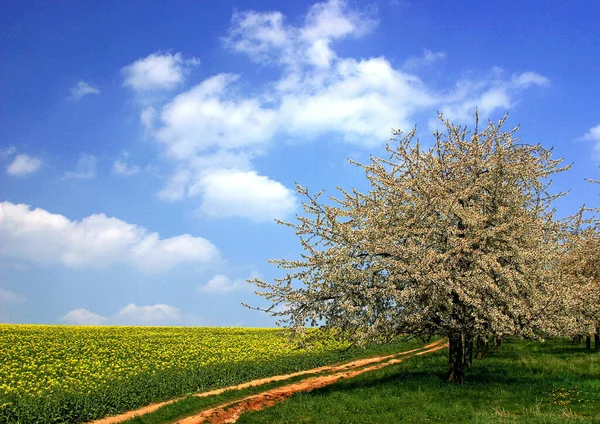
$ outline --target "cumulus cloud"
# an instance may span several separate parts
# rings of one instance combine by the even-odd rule
[[[80,325],[100,325],[104,324],[119,325],[158,325],[179,324],[182,320],[180,309],[164,304],[159,304],[147,306],[138,306],[132,303],[124,307],[115,314],[109,317],[102,316],[82,308],[74,309],[59,319],[71,324]]]
[[[174,172],[164,188],[157,195],[163,201],[176,201],[184,198],[197,197],[201,199],[198,211],[203,216],[211,218],[225,218],[238,217],[245,218],[258,223],[265,222],[271,222],[275,219],[284,219],[290,216],[296,210],[297,202],[294,191],[287,188],[281,183],[266,176],[261,175],[252,169],[251,159],[253,155],[242,152],[237,153],[225,150],[220,150],[204,156],[195,156]]]
[[[98,159],[94,155],[88,154],[82,154],[79,158],[75,170],[66,172],[64,175],[65,178],[88,179],[94,178],[96,176]]]
[[[445,103],[439,109],[445,117],[457,123],[469,122],[473,116],[474,110],[478,107],[481,117],[487,117],[496,112],[505,112],[514,106],[519,93],[523,90],[532,86],[545,86],[549,84],[549,80],[545,77],[534,72],[514,73],[509,81],[502,78],[502,70],[496,68],[488,78],[477,80],[465,80],[458,82],[454,91],[445,96]],[[439,124],[431,120],[434,126]]]
[[[5,304],[16,304],[25,302],[27,300],[26,297],[13,291],[0,287],[0,305]]]
[[[28,205],[3,202],[0,205],[0,237],[3,241],[0,247],[0,255],[47,264],[61,264],[68,267],[104,267],[120,263],[129,265],[145,272],[163,272],[183,264],[195,264],[206,265],[218,260],[220,251],[209,241],[200,237],[194,237],[188,234],[162,239],[155,233],[149,233],[145,228],[102,214],[95,214],[78,221],[71,221],[62,215],[56,214],[37,208],[32,210]]]
[[[258,222],[271,221],[275,219],[284,219],[296,209],[296,201],[294,192],[284,186],[280,183],[265,176],[258,175],[255,171],[242,171],[223,169],[217,169],[206,173],[191,188],[191,193],[201,192],[202,196],[200,211],[203,215],[210,217],[243,217]]]
[[[385,58],[372,58],[359,61],[352,59],[339,60],[324,81],[319,77],[309,76],[298,82],[285,81],[285,85],[282,89],[280,112],[281,127],[290,134],[311,137],[331,132],[340,134],[345,141],[366,146],[380,145],[389,139],[391,128],[411,126],[409,118],[414,112],[435,104],[435,99],[419,78],[395,69],[391,65]]]
[[[459,81],[453,89],[441,91],[431,89],[415,74],[407,70],[434,63],[444,58],[446,53],[425,50],[422,57],[408,59],[403,70],[395,68],[385,57],[373,57],[360,60],[340,57],[332,47],[335,40],[351,36],[360,37],[373,28],[376,23],[369,15],[350,9],[344,1],[331,0],[313,5],[307,12],[303,25],[298,26],[288,25],[280,12],[242,12],[234,15],[229,33],[225,40],[228,47],[234,51],[246,54],[252,59],[262,63],[269,58],[269,62],[280,66],[282,70],[281,78],[275,82],[276,91],[269,99],[272,108],[276,113],[277,133],[315,137],[329,132],[341,134],[344,140],[368,146],[385,143],[389,138],[391,128],[412,128],[415,114],[426,110],[444,110],[461,120],[469,110],[469,119],[478,105],[483,115],[514,106],[516,95],[528,87],[549,85],[549,79],[532,71],[514,74],[508,79],[495,71],[483,78]]]
[[[588,131],[581,137],[577,140],[589,141],[595,144],[593,148],[596,155],[596,156],[600,156],[600,124],[594,127],[593,127]]]
[[[18,154],[7,168],[6,171],[9,174],[15,176],[22,176],[36,172],[40,168],[42,164],[41,160],[30,156],[25,154]]]
[[[75,86],[71,88],[71,94],[74,99],[79,99],[87,95],[97,95],[101,93],[99,89],[92,86],[88,83],[82,80],[80,80]]]
[[[113,163],[113,172],[117,174],[125,176],[129,176],[134,175],[140,172],[140,167],[136,165],[129,165],[126,161],[119,159]]]
[[[444,59],[447,56],[445,52],[435,52],[425,49],[421,56],[414,56],[409,58],[405,61],[404,68],[407,69],[417,69],[417,68],[429,66]]]
[[[589,130],[584,136],[579,139],[583,140],[592,141],[598,143],[600,143],[600,125],[597,125]]]
[[[311,7],[306,15],[304,25],[297,27],[285,24],[283,15],[279,12],[269,12],[263,13],[252,11],[236,12],[233,16],[229,33],[224,39],[225,45],[233,51],[246,54],[253,60],[260,63],[267,61],[295,68],[304,64],[308,64],[320,68],[327,68],[336,56],[330,45],[335,41],[350,36],[360,36],[368,32],[376,23],[367,14],[348,9],[345,1],[339,0],[330,1],[316,4]]]
[[[232,18],[232,25],[228,35],[223,40],[228,47],[237,52],[248,54],[256,62],[274,59],[272,51],[276,49],[281,51],[290,45],[288,32],[283,28],[283,14],[279,12],[260,13],[253,11],[246,11],[244,12],[235,12]]]
[[[157,193],[159,198],[164,201],[171,202],[176,201],[189,196],[196,196],[201,194],[201,185],[198,181],[202,180],[206,173],[216,169],[227,169],[241,171],[252,171],[252,166],[251,161],[253,154],[249,152],[239,151],[231,151],[222,149],[204,155],[192,156],[185,164],[174,171],[163,190]]]
[[[134,175],[140,172],[141,170],[140,166],[130,164],[128,161],[129,156],[126,152],[118,159],[113,163],[112,169],[114,173],[120,175],[125,176],[129,176]]]
[[[165,144],[168,154],[176,160],[184,160],[194,155],[215,147],[226,149],[237,149],[259,145],[269,141],[275,130],[275,111],[263,107],[259,99],[238,99],[231,95],[227,95],[227,87],[238,79],[237,75],[219,74],[202,82],[190,90],[175,97],[170,103],[163,107],[161,114],[162,127],[157,131],[156,136],[159,141]]]
[[[124,307],[115,315],[111,319],[111,321],[124,324],[133,325],[155,325],[172,323],[173,324],[178,323],[182,317],[179,309],[165,304],[159,304],[148,306],[138,306],[132,303]]]
[[[124,85],[132,88],[137,91],[162,90],[169,90],[175,88],[184,82],[186,75],[191,68],[199,64],[198,60],[194,58],[184,60],[181,53],[172,54],[168,53],[153,53],[146,57],[138,60],[129,65],[125,66],[122,70],[124,77]]]
[[[241,279],[236,279],[232,281],[229,277],[221,274],[217,274],[210,279],[207,283],[203,285],[198,288],[199,291],[204,293],[219,294],[224,294],[233,291],[242,289],[247,288],[248,284],[245,280]]]
[[[331,140],[340,140],[369,148],[382,145],[390,138],[392,128],[412,129],[417,115],[439,110],[458,123],[469,122],[477,106],[484,120],[497,111],[503,112],[514,106],[521,92],[530,87],[549,85],[549,79],[532,71],[503,76],[501,70],[492,70],[489,75],[458,81],[454,87],[444,90],[429,87],[415,72],[418,67],[438,62],[445,57],[445,53],[425,50],[422,57],[409,59],[402,68],[395,67],[386,57],[353,58],[340,56],[335,48],[335,42],[352,37],[360,37],[372,30],[377,23],[369,14],[351,9],[343,0],[331,0],[310,6],[303,21],[289,23],[281,12],[242,11],[234,13],[224,44],[230,51],[246,55],[252,60],[275,69],[278,75],[274,80],[249,92],[245,90],[241,75],[224,73],[211,76],[156,108],[142,112],[142,121],[147,133],[163,146],[165,154],[174,163],[174,172],[158,196],[165,201],[174,201],[191,196],[201,196],[201,213],[210,216],[242,216],[259,222],[259,206],[237,188],[246,187],[263,202],[266,195],[265,217],[292,210],[290,189],[253,169],[252,158],[264,153],[275,139],[313,139],[327,134]],[[234,185],[218,193],[216,187],[223,188],[223,180]],[[269,188],[263,197],[254,187]],[[218,158],[211,164],[209,158]]]
[[[71,311],[66,314],[60,318],[60,320],[71,324],[78,325],[100,325],[106,323],[107,318],[97,314],[89,311],[83,308],[79,308]]]
[[[15,153],[16,153],[16,148],[13,146],[8,146],[8,147],[1,149],[0,150],[0,158],[3,159],[7,158],[11,156]]]
[[[157,113],[156,109],[152,106],[148,106],[142,110],[140,114],[140,121],[144,128],[146,134],[151,133],[154,129],[157,117]]]
[[[514,74],[511,80],[511,84],[515,87],[520,88],[526,88],[534,85],[541,86],[546,86],[550,83],[549,79],[537,73],[533,72],[526,72],[518,74]]]
[[[168,202],[172,202],[180,200],[186,196],[192,173],[187,169],[180,168],[173,173],[169,179],[165,187],[157,193],[159,199]]]

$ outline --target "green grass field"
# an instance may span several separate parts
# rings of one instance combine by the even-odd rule
[[[552,340],[545,343],[510,340],[484,360],[476,361],[463,386],[453,386],[444,382],[444,372],[447,361],[447,350],[413,358],[405,362],[312,392],[295,395],[286,402],[265,410],[243,414],[238,423],[491,423],[600,423],[600,354],[584,353],[581,345],[574,345],[564,340]]]

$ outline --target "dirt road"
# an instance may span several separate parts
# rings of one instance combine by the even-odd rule
[[[196,415],[179,420],[176,424],[217,423],[234,423],[243,412],[250,410],[261,410],[283,401],[296,393],[309,391],[332,384],[342,379],[351,378],[364,373],[402,362],[404,359],[437,351],[448,346],[446,340],[440,340],[420,348],[385,356],[380,356],[361,359],[338,365],[325,366],[304,371],[254,380],[238,385],[200,393],[193,395],[199,397],[205,397],[217,395],[230,390],[237,390],[273,382],[284,381],[295,377],[322,374],[314,377],[308,377],[300,381],[288,384],[237,400],[228,402],[203,411]],[[154,404],[116,416],[108,417],[94,421],[88,424],[112,424],[121,422],[136,416],[147,414],[183,398]]]

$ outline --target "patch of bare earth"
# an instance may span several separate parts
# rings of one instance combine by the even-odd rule
[[[420,348],[384,356],[366,358],[339,365],[325,366],[288,374],[253,380],[242,384],[200,393],[193,395],[199,397],[205,397],[217,395],[230,390],[238,390],[261,385],[268,383],[287,380],[299,376],[326,373],[325,375],[313,377],[289,384],[240,399],[227,402],[202,412],[196,415],[179,420],[176,424],[191,424],[207,422],[214,423],[234,423],[243,412],[250,410],[260,410],[274,405],[285,400],[297,392],[308,392],[335,383],[341,379],[350,378],[391,365],[399,363],[410,357],[430,353],[444,348],[449,345],[444,341],[438,341]],[[112,424],[121,422],[134,417],[150,413],[166,405],[183,399],[179,398],[173,400],[154,404],[116,416],[108,417],[94,421],[88,424]]]

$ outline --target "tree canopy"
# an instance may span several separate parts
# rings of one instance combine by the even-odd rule
[[[431,147],[424,147],[416,137],[416,129],[405,134],[398,130],[386,147],[388,158],[371,157],[369,164],[352,163],[363,169],[372,189],[366,193],[337,187],[341,195],[322,202],[322,192],[312,195],[308,189],[297,185],[297,192],[305,196],[304,215],[298,215],[296,223],[280,222],[294,229],[304,250],[301,259],[271,261],[289,273],[271,283],[257,279],[251,281],[260,289],[258,293],[274,304],[268,311],[295,333],[303,333],[311,325],[334,329],[354,343],[384,342],[400,335],[427,337],[436,334],[450,337],[449,380],[460,383],[463,379],[463,342],[486,334],[532,336],[543,329],[560,304],[556,266],[560,253],[560,240],[564,238],[563,225],[554,218],[553,201],[564,193],[552,194],[549,190],[551,176],[570,168],[552,157],[552,151],[541,146],[520,143],[515,130],[501,132],[507,116],[480,131],[477,114],[474,131],[453,124],[440,116],[446,131],[435,133]]]
[[[558,269],[567,288],[565,296],[568,300],[564,315],[570,318],[567,323],[563,323],[564,333],[571,335],[579,334],[588,336],[595,335],[596,343],[596,350],[600,352],[600,222],[598,215],[600,208],[588,208],[584,206],[571,220],[569,233],[558,265]],[[588,180],[591,182],[600,183],[600,181]]]

